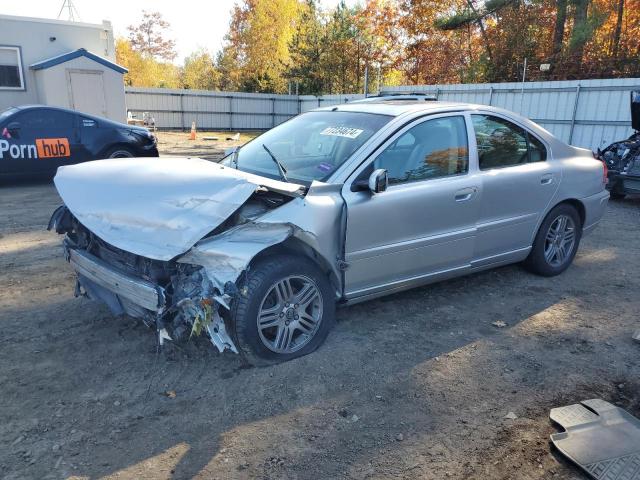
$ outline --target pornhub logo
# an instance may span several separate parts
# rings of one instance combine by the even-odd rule
[[[15,159],[38,159],[70,157],[71,153],[69,143],[67,138],[49,138],[47,139],[36,139],[34,144],[26,144],[10,143],[8,140],[0,139],[0,159],[8,158]]]

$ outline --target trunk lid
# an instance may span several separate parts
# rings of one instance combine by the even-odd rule
[[[111,159],[95,161],[59,168],[54,180],[56,187],[66,206],[83,225],[107,243],[126,251],[149,258],[166,261],[186,252],[199,240],[226,220],[260,187],[291,196],[303,196],[304,186],[274,180],[246,173],[198,158],[162,158]]]

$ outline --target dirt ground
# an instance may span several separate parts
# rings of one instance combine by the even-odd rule
[[[640,326],[640,197],[611,203],[602,225],[583,241],[574,265],[560,277],[542,279],[511,266],[398,294],[338,311],[338,325],[318,352],[284,364],[263,368],[244,368],[240,358],[230,353],[220,354],[203,338],[179,349],[172,345],[157,353],[155,333],[130,317],[113,318],[104,306],[73,296],[74,276],[62,257],[59,236],[44,230],[51,212],[60,202],[52,184],[42,183],[0,187],[0,477],[8,479],[106,478],[115,479],[392,479],[549,479],[578,479],[582,474],[551,451],[548,436],[556,430],[547,419],[550,408],[600,396],[640,416],[640,345],[631,340],[632,331]],[[502,329],[491,324],[499,320],[507,324]],[[512,411],[517,419],[503,418]]]
[[[158,148],[162,155],[169,156],[195,156],[210,159],[215,159],[220,158],[225,150],[232,147],[241,145],[258,135],[259,132],[241,132],[239,140],[227,140],[240,132],[227,132],[197,131],[196,140],[189,140],[190,132],[162,131],[155,132],[158,139]]]

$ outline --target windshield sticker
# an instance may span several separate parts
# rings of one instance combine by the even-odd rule
[[[327,127],[319,134],[321,135],[332,136],[336,136],[354,139],[356,138],[364,131],[361,129],[346,127]]]
[[[335,167],[331,164],[326,162],[321,162],[323,163],[318,164],[317,168],[321,171],[324,172],[330,172]]]

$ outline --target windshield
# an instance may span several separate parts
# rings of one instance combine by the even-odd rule
[[[227,156],[222,163],[229,166],[236,166],[240,170],[276,179],[282,179],[278,163],[283,167],[289,180],[297,183],[310,184],[313,180],[324,181],[378,130],[391,120],[391,116],[356,112],[323,111],[302,114],[266,132],[241,148],[237,155],[237,164],[234,164],[234,154]]]

